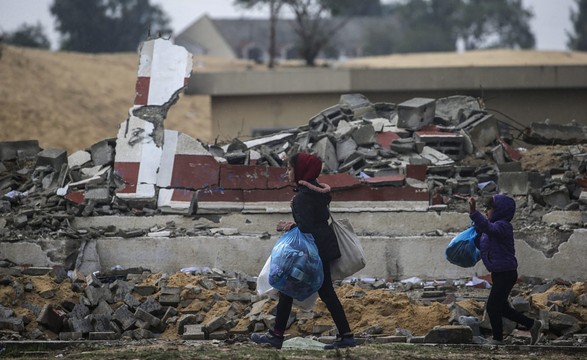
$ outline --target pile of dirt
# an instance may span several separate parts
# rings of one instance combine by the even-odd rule
[[[87,287],[96,286],[81,279],[59,278],[51,273],[38,276],[20,274],[16,267],[0,276],[0,309],[6,318],[2,319],[4,330],[0,335],[2,339],[56,340],[60,337],[46,323],[48,318],[40,313],[49,306],[71,318],[77,316],[76,305],[90,308],[88,318],[97,321],[109,306],[112,313],[121,307],[140,308],[164,319],[164,326],[150,327],[155,337],[162,340],[182,340],[182,335],[185,316],[197,315],[199,324],[206,326],[219,318],[230,320],[218,331],[229,335],[250,334],[259,322],[268,325],[277,304],[275,299],[259,296],[249,283],[251,278],[243,274],[234,277],[219,270],[204,274],[178,272],[173,274],[149,273],[138,274],[121,282],[105,275],[102,279],[113,281],[98,284],[103,289],[130,287],[127,297],[118,293],[109,300],[102,300],[100,306],[93,305]],[[415,285],[405,288],[399,283],[388,282],[376,288],[368,282],[358,280],[335,285],[335,289],[346,313],[353,332],[359,337],[395,335],[398,331],[416,336],[424,336],[436,326],[454,324],[460,315],[472,316],[482,320],[488,289],[454,284],[438,284],[433,287],[446,295],[435,300],[423,296],[427,290]],[[587,282],[570,283],[558,280],[539,285],[519,283],[514,289],[517,299],[525,299],[533,317],[538,317],[538,311],[551,314],[550,329],[547,333],[549,341],[581,331],[587,321],[587,308],[585,304],[587,293]],[[294,307],[291,327],[286,331],[290,336],[327,335],[335,326],[325,305],[319,298],[312,310],[304,310]],[[180,288],[180,302],[175,306],[155,306],[162,297],[163,289]],[[237,301],[230,298],[236,294],[248,294],[247,300]],[[73,331],[69,326],[76,326],[64,319],[62,332]],[[153,292],[145,295],[140,289],[152,286]],[[19,322],[25,324],[24,328],[10,328]],[[174,307],[172,317],[162,316]],[[118,317],[113,316],[108,318],[112,322],[120,321]],[[230,281],[241,278],[238,287]],[[562,312],[569,316],[561,322]],[[129,301],[128,295],[135,300]]]

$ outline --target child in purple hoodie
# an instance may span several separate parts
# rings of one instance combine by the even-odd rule
[[[516,207],[514,199],[505,195],[498,194],[493,196],[487,207],[485,216],[476,209],[476,202],[474,198],[469,198],[469,207],[470,217],[477,231],[481,236],[477,238],[475,242],[480,251],[481,258],[487,270],[491,272],[493,284],[487,302],[486,309],[491,323],[493,338],[487,344],[494,345],[503,345],[503,326],[502,317],[516,322],[531,330],[531,344],[534,345],[539,339],[543,325],[541,321],[531,319],[513,309],[508,302],[509,295],[518,278],[517,269],[518,265],[515,253],[513,227],[511,223],[515,213]]]

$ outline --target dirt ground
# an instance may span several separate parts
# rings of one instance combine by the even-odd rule
[[[375,359],[399,359],[403,360],[420,359],[446,360],[461,359],[496,360],[524,359],[559,360],[584,359],[587,354],[579,348],[575,349],[550,347],[507,346],[498,348],[484,347],[476,345],[426,345],[408,344],[386,345],[367,344],[350,349],[328,351],[320,350],[278,350],[262,347],[246,342],[196,341],[151,341],[133,344],[112,342],[88,342],[80,344],[71,344],[61,349],[50,348],[48,344],[6,344],[7,352],[1,356],[5,359],[24,359],[57,358],[82,360],[107,359],[147,359],[151,360],[184,359],[277,359],[281,360],[338,359],[368,360]]]
[[[104,139],[116,137],[119,125],[126,119],[134,100],[138,61],[138,55],[134,53],[112,54],[85,54],[66,52],[57,52],[5,46],[0,61],[0,141],[38,140],[41,148],[65,148],[70,153],[87,148]],[[170,110],[165,124],[166,128],[177,130],[206,142],[210,142],[210,101],[208,96],[187,96],[181,95],[180,99]]]

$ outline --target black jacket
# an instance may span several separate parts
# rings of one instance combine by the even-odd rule
[[[335,233],[330,227],[328,222],[330,215],[328,206],[331,200],[331,193],[324,193],[313,190],[305,186],[301,185],[292,201],[292,212],[294,220],[301,232],[312,234],[315,240],[322,261],[327,262],[339,258],[341,255]],[[314,181],[312,184],[318,186]]]

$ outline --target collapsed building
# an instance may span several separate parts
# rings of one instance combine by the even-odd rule
[[[170,330],[189,339],[218,338],[266,329],[272,318],[259,315],[272,305],[271,300],[255,297],[253,279],[234,273],[230,276],[216,270],[210,279],[194,277],[181,286],[169,286],[166,276],[157,279],[156,284],[145,285],[150,272],[110,269],[87,257],[98,237],[117,237],[123,239],[146,237],[162,238],[216,234],[231,235],[239,230],[212,228],[197,222],[190,229],[173,225],[123,229],[114,225],[78,227],[79,219],[113,216],[146,216],[179,214],[195,220],[208,215],[233,213],[256,214],[287,213],[293,191],[284,174],[286,156],[299,151],[312,152],[325,161],[320,181],[332,185],[332,212],[416,212],[421,214],[463,211],[468,196],[507,193],[515,197],[522,210],[517,225],[560,234],[540,251],[551,258],[572,235],[584,243],[587,220],[587,127],[574,123],[565,126],[536,123],[520,135],[529,143],[561,145],[558,166],[540,171],[522,168],[523,150],[515,147],[515,133],[490,113],[474,97],[456,96],[440,99],[417,98],[401,103],[372,103],[361,94],[343,94],[339,103],[310,118],[307,125],[248,140],[235,139],[227,144],[206,144],[187,135],[164,127],[165,115],[188,82],[192,66],[190,53],[162,39],[146,41],[142,46],[135,101],[116,136],[69,155],[62,149],[42,149],[35,140],[0,143],[0,227],[4,285],[9,290],[8,301],[20,305],[38,287],[34,279],[19,280],[19,276],[50,276],[49,291],[38,292],[43,299],[52,299],[60,285],[71,287],[70,299],[50,302],[47,306],[28,306],[29,315],[21,316],[4,307],[3,327],[33,339],[47,337],[39,327],[65,339],[88,338],[151,337]],[[571,337],[585,329],[585,287],[560,280],[545,283],[535,280],[541,294],[552,288],[566,294],[564,299],[548,295],[546,301],[519,300],[525,311],[546,317],[552,314],[552,339]],[[294,318],[300,334],[325,335],[333,328],[317,313]],[[15,255],[8,245],[27,241],[37,243],[47,254],[46,263],[26,263],[26,254]],[[577,272],[574,280],[584,279],[586,265],[578,253],[571,261]],[[202,291],[228,287],[236,279],[247,284],[220,295]],[[483,310],[454,313],[450,324],[458,324],[460,316],[482,316]],[[391,335],[391,326],[380,329],[360,329],[371,335]],[[394,283],[380,279],[364,288],[387,289]],[[442,308],[436,326],[449,324],[448,308]],[[210,312],[217,303],[231,303],[225,314]],[[457,342],[471,342],[473,334],[467,331]],[[366,296],[359,290],[352,290],[351,300]],[[370,236],[368,226],[358,227],[358,234]],[[433,328],[411,330],[421,337]],[[441,330],[462,334],[461,330]]]

